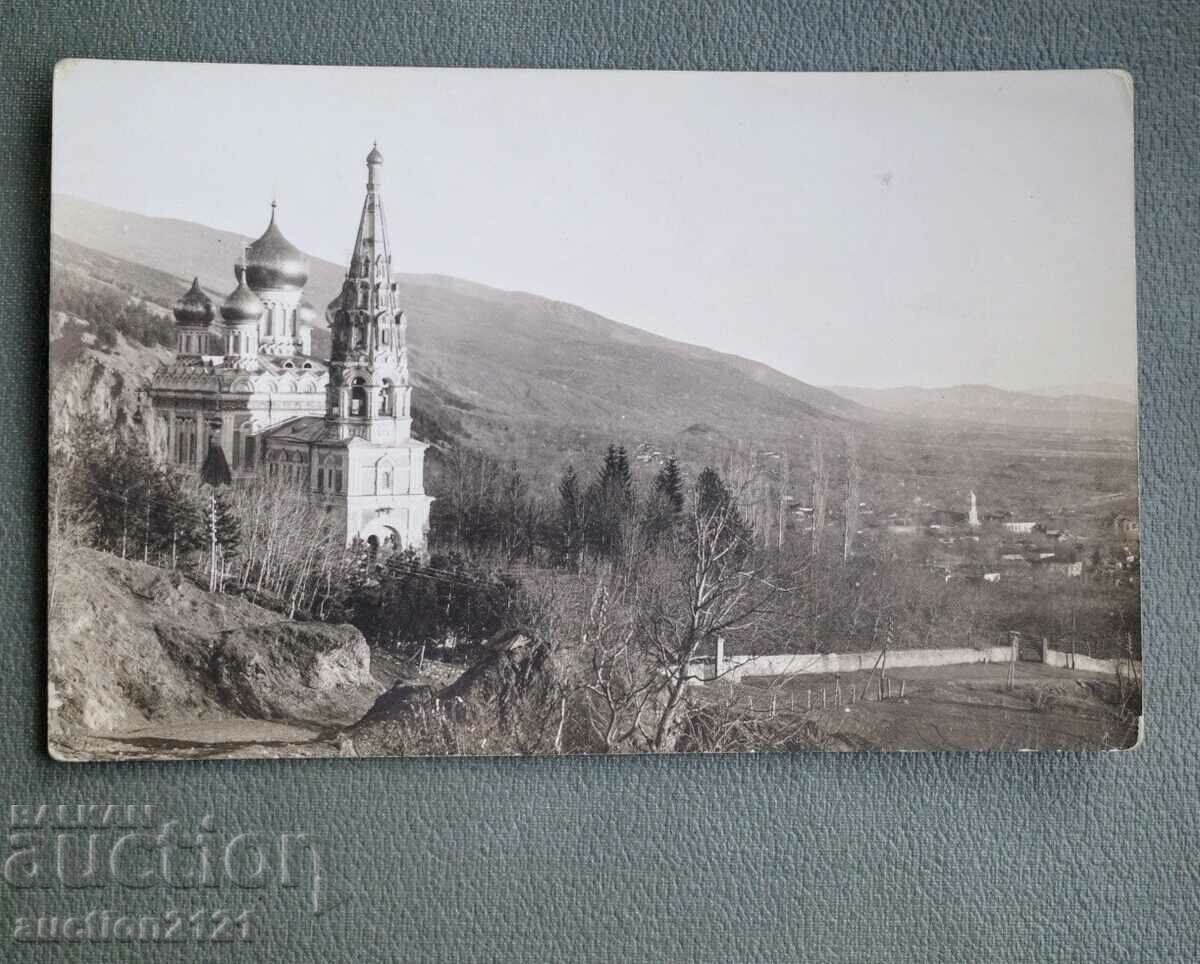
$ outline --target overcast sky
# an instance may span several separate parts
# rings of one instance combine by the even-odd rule
[[[570,301],[648,331],[757,359],[811,383],[878,386],[986,383],[1015,389],[1099,381],[1135,384],[1132,94],[1123,75],[1103,72],[939,74],[746,74],[313,68],[75,62],[60,71],[55,93],[53,190],[144,214],[186,219],[256,237],[265,226],[273,193],[286,236],[312,254],[344,264],[352,246],[365,178],[364,157],[375,139],[385,157],[384,193],[396,270],[441,273]]]

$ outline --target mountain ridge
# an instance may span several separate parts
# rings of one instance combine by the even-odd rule
[[[160,218],[124,211],[64,194],[54,194],[52,210],[52,232],[95,251],[171,274],[186,282],[197,276],[202,286],[218,299],[234,287],[233,267],[248,237],[179,218]],[[858,404],[756,361],[714,349],[675,340],[611,319],[578,305],[517,289],[504,289],[446,274],[393,272],[402,289],[432,289],[537,312],[573,327],[611,340],[672,350],[706,362],[718,359],[814,408],[849,417],[862,416]],[[320,313],[340,290],[345,268],[310,255],[310,272],[306,295]],[[405,308],[411,319],[419,322],[416,311]]]
[[[988,385],[968,383],[934,388],[911,386],[872,388],[856,386],[829,386],[829,390],[885,415],[909,418],[977,422],[1005,425],[1027,425],[1032,421],[1069,427],[1131,429],[1136,425],[1137,404],[1119,399],[1081,394],[1044,395],[1035,392],[1006,389]]]

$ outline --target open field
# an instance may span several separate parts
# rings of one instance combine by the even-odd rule
[[[718,681],[699,688],[699,698],[715,704],[732,704],[759,714],[775,713],[811,724],[810,730],[832,750],[1086,750],[1130,748],[1137,742],[1137,724],[1119,712],[1116,683],[1109,677],[1061,670],[1034,663],[1018,663],[1012,691],[1007,688],[1009,666],[994,664],[888,670],[894,696],[880,701],[875,696],[878,674],[870,684],[871,699],[850,701],[850,688],[860,695],[871,673],[749,678],[733,685]],[[842,705],[834,705],[835,691],[840,684]],[[823,689],[829,706],[821,707]]]

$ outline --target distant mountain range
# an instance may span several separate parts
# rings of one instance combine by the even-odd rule
[[[782,445],[810,435],[840,433],[842,423],[872,417],[858,403],[746,359],[653,335],[574,305],[521,292],[504,291],[448,276],[395,274],[407,312],[416,406],[448,437],[466,437],[500,454],[541,462],[593,455],[609,442],[686,455],[727,449],[732,443]],[[141,216],[56,194],[52,221],[57,269],[100,274],[126,291],[140,291],[147,301],[167,307],[195,275],[217,303],[234,286],[233,267],[247,238],[190,222]],[[321,311],[340,289],[345,268],[312,257],[306,295]],[[327,352],[328,334],[315,332],[314,354]],[[163,278],[177,278],[176,295],[164,298]]]
[[[1090,382],[1064,385],[1039,386],[1029,390],[1032,394],[1054,397],[1073,396],[1081,395],[1127,402],[1136,405],[1137,399],[1137,389],[1135,385],[1112,382]]]
[[[1136,423],[1136,404],[1119,398],[1066,392],[1040,393],[1010,391],[984,385],[958,385],[943,388],[901,387],[892,388],[832,387],[831,391],[876,411],[908,418],[948,420],[1028,427],[1058,428],[1127,433],[1134,430]]]

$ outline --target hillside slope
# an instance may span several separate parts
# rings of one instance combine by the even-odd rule
[[[749,360],[656,336],[575,306],[522,292],[508,292],[445,276],[396,274],[407,313],[416,394],[413,405],[448,435],[470,437],[476,444],[515,457],[563,460],[576,452],[594,452],[609,441],[684,452],[724,447],[737,439],[770,444],[816,432],[834,431],[843,420],[863,418],[864,410],[854,402]],[[130,214],[64,196],[54,196],[54,227],[59,263],[104,260],[104,273],[133,276],[176,277],[180,290],[194,274],[216,299],[233,286],[232,267],[246,238],[191,223]],[[343,268],[312,258],[307,296],[320,307],[340,288]],[[165,307],[171,300],[153,293]]]

